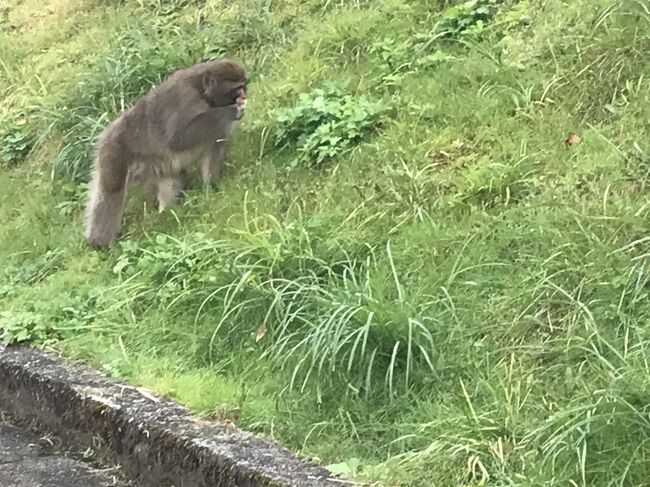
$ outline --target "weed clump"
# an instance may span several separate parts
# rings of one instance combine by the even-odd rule
[[[382,114],[386,109],[381,103],[372,101],[365,96],[354,97],[332,82],[326,82],[322,88],[318,88],[308,93],[301,93],[296,106],[277,109],[274,114],[277,125],[275,131],[275,146],[280,149],[295,145],[298,155],[290,161],[289,166],[317,166],[350,150],[352,146],[370,135],[378,126]]]
[[[0,160],[5,162],[9,166],[15,166],[22,162],[34,147],[35,139],[34,135],[24,119],[20,119],[14,124],[5,123],[0,126]]]

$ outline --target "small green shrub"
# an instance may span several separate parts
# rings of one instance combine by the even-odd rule
[[[57,303],[47,302],[35,302],[24,311],[6,311],[0,312],[0,338],[5,344],[26,343],[37,345],[50,345],[60,340],[74,336],[91,325],[95,318],[94,310],[96,303],[96,296],[76,295],[68,293],[62,293],[57,296]]]
[[[19,312],[5,311],[0,313],[0,332],[2,332],[2,341],[8,345],[25,342],[36,343],[45,343],[49,340],[53,330],[46,323],[42,315],[29,312]]]
[[[393,71],[402,69],[406,66],[410,66],[410,59],[412,58],[413,48],[412,44],[409,39],[404,40],[391,37],[387,37],[370,44],[369,53],[374,54],[378,60],[378,64],[387,71]]]
[[[34,137],[25,125],[17,125],[4,129],[0,138],[0,153],[1,157],[8,165],[13,166],[17,165],[25,159],[34,146]]]
[[[318,88],[309,93],[303,93],[294,107],[277,109],[274,114],[277,125],[275,132],[275,146],[281,149],[296,144],[298,156],[288,163],[292,166],[303,165],[319,165],[330,159],[341,155],[370,134],[378,125],[383,109],[380,103],[371,101],[364,96],[356,97],[346,93],[342,88],[328,81],[323,88]]]
[[[413,46],[411,40],[397,40],[394,38],[384,38],[371,44],[368,50],[380,74],[377,85],[381,88],[399,85],[404,78],[413,74],[414,70],[413,51]]]
[[[60,185],[58,193],[61,199],[56,206],[62,216],[69,218],[82,211],[82,209],[86,201],[89,185],[86,183],[79,183],[65,182]]]
[[[376,90],[383,90],[398,87],[406,80],[413,77],[422,71],[439,66],[455,58],[441,50],[413,55],[420,46],[411,40],[397,40],[391,37],[387,37],[372,43],[368,50],[378,75],[376,83]]]
[[[435,42],[441,39],[451,39],[468,36],[480,36],[485,29],[487,24],[498,12],[500,0],[469,0],[464,2],[450,7],[444,11],[440,19],[434,26],[430,32],[423,34],[417,34],[416,38],[421,48],[424,50],[430,49]]]
[[[34,285],[44,281],[51,275],[61,270],[63,266],[62,251],[46,251],[45,253],[33,258],[24,258],[20,265],[6,265],[0,274],[0,278],[13,285]]]
[[[454,37],[469,32],[474,32],[482,30],[487,22],[496,14],[499,4],[499,0],[470,0],[465,2],[451,7],[445,11],[436,29],[439,34],[444,37]]]

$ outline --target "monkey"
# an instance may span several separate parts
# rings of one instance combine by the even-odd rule
[[[102,131],[97,140],[85,216],[85,239],[89,246],[95,249],[105,248],[120,235],[127,187],[131,183],[139,183],[152,190],[157,198],[159,213],[173,205],[187,184],[187,171],[197,160],[204,188],[208,188],[218,178],[228,147],[229,140],[238,122],[243,118],[246,106],[248,78],[244,68],[235,60],[224,58],[199,63],[174,72],[118,116]]]

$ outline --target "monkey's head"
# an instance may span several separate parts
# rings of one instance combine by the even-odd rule
[[[245,107],[247,99],[247,78],[245,70],[234,60],[226,59],[220,59],[206,63],[206,69],[203,75],[202,82],[202,96],[210,105],[214,107],[238,104],[242,110]]]

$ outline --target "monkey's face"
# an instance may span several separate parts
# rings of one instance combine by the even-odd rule
[[[245,109],[247,102],[247,86],[245,82],[243,85],[236,86],[232,91],[231,96],[234,96],[235,103],[241,107],[239,108]]]
[[[236,81],[228,80],[220,80],[215,76],[207,75],[204,79],[204,86],[203,95],[205,99],[211,106],[216,107],[237,104],[242,108],[245,107],[247,99],[247,84],[245,79]]]

